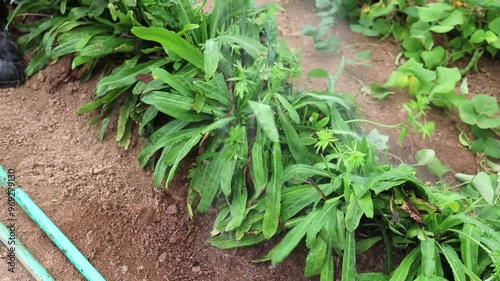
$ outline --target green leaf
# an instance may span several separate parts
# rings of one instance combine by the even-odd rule
[[[307,277],[312,277],[320,274],[323,268],[326,257],[328,244],[319,236],[314,245],[309,252],[306,259],[306,264],[304,274]]]
[[[351,281],[356,279],[356,263],[355,236],[354,231],[346,230],[346,240],[344,248],[342,263],[342,274],[341,281]]]
[[[259,41],[249,37],[237,35],[224,35],[223,38],[232,44],[236,44],[243,48],[249,55],[255,58],[261,56],[263,56],[267,54],[267,48],[259,42]]]
[[[434,22],[440,20],[444,12],[441,8],[435,5],[427,5],[429,6],[421,7],[416,7],[417,11],[418,11],[419,19],[425,22]]]
[[[388,80],[384,85],[384,87],[407,88],[409,84],[408,77],[409,76],[405,73],[400,71],[395,71],[391,73],[391,75]]]
[[[358,273],[357,276],[356,281],[388,281],[390,280],[390,276],[380,273],[368,272],[370,273]]]
[[[424,51],[420,54],[424,62],[426,67],[432,69],[442,64],[446,58],[446,52],[444,48],[440,46],[438,46],[429,51]]]
[[[126,66],[117,72],[114,72],[110,75],[103,78],[99,80],[96,87],[96,91],[98,94],[100,96],[110,90],[117,88],[125,87],[131,85],[137,81],[137,75],[150,73],[149,66],[155,66],[160,67],[167,63],[170,59],[157,59],[155,60],[151,60],[147,62],[136,65],[134,64],[129,67],[125,64],[122,65]]]
[[[377,236],[373,237],[356,241],[356,255],[362,254],[367,251],[373,246],[377,243],[382,240],[382,236]]]
[[[273,265],[282,262],[292,251],[299,243],[306,234],[311,224],[315,219],[318,213],[319,212],[312,212],[305,218],[300,221],[297,225],[293,227],[281,241],[263,260],[271,260]]]
[[[279,106],[278,110],[280,122],[284,131],[287,143],[294,159],[297,163],[311,164],[315,162],[312,153],[309,152],[306,147],[302,142],[299,136],[282,111]]]
[[[487,41],[488,44],[493,43],[498,41],[498,36],[494,33],[492,31],[488,30],[489,31],[486,31],[484,36],[486,41]]]
[[[439,22],[440,25],[445,26],[451,26],[453,27],[457,25],[462,25],[465,21],[466,18],[464,14],[463,10],[459,9],[454,9],[451,14]]]
[[[465,123],[470,125],[474,125],[477,124],[478,120],[478,116],[472,103],[468,102],[464,102],[460,104],[459,109],[459,115],[461,120]]]
[[[481,235],[482,237],[483,232],[480,228],[475,226],[471,224],[464,224],[462,231],[464,233],[459,235],[460,243],[461,256],[465,266],[469,269],[476,274],[478,274],[478,264],[479,250],[479,246],[475,241],[480,241]]]
[[[488,28],[495,33],[496,33],[496,35],[500,36],[500,18],[496,17],[498,18],[496,18],[488,23]]]
[[[151,66],[150,69],[152,73],[155,78],[159,79],[170,86],[178,93],[184,96],[189,97],[193,97],[192,90],[189,84],[183,80],[185,79],[179,75],[176,75],[172,74],[167,71],[156,66]]]
[[[485,34],[484,30],[480,29],[477,29],[472,35],[470,39],[470,42],[476,44],[482,43],[485,39]]]
[[[346,228],[349,231],[354,231],[359,225],[363,212],[358,202],[358,200],[355,196],[351,196],[349,203],[347,207],[346,216],[345,218]]]
[[[204,56],[200,50],[177,34],[164,28],[160,28],[150,27],[147,28],[143,27],[133,27],[131,31],[135,35],[140,38],[145,40],[154,41],[160,43],[167,52],[171,51],[187,61],[191,63],[198,68],[202,70],[204,69]]]
[[[107,117],[102,120],[101,127],[99,132],[99,136],[98,137],[101,142],[103,141],[105,132],[111,118]]]
[[[217,69],[219,62],[221,54],[220,53],[220,41],[215,39],[210,39],[205,42],[204,56],[204,69],[206,78],[210,78],[213,76]]]
[[[451,246],[447,244],[442,244],[444,245],[437,244],[440,248],[442,253],[445,257],[447,261],[451,268],[454,278],[455,281],[465,281],[467,280],[465,274],[464,266],[460,259],[459,258],[456,252]]]
[[[419,262],[418,261],[421,257],[420,246],[417,246],[408,254],[406,256],[393,273],[390,279],[390,281],[395,281],[408,280],[408,275],[410,274],[410,270],[415,262]]]
[[[474,106],[475,110],[478,114],[481,114],[495,116],[499,111],[498,101],[497,101],[495,97],[490,96],[483,94],[476,94],[471,100],[472,105]]]
[[[494,193],[494,189],[492,185],[491,181],[488,175],[484,172],[479,172],[472,180],[472,184],[476,190],[480,193],[483,198],[487,203],[492,204],[495,196]]]
[[[329,74],[325,69],[321,68],[315,68],[307,73],[307,76],[313,78],[325,78],[329,77]]]
[[[224,249],[229,249],[249,246],[254,245],[266,240],[262,234],[255,236],[244,236],[241,240],[237,240],[229,234],[225,234],[213,237],[207,240],[211,245],[217,248]]]
[[[195,122],[212,119],[211,115],[204,113],[196,113],[191,107],[194,102],[194,98],[187,97],[180,95],[157,91],[154,91],[142,97],[142,101],[147,104],[154,106],[159,111],[175,118],[190,122]],[[205,109],[201,111],[206,111]]]
[[[116,141],[119,141],[123,139],[125,135],[127,122],[130,122],[129,119],[130,114],[133,108],[136,104],[137,98],[137,96],[129,95],[126,100],[123,106],[121,107],[118,120],[117,130]]]
[[[265,133],[268,138],[273,142],[279,142],[279,135],[277,127],[275,122],[273,109],[267,104],[252,101],[248,101],[248,103],[255,115],[258,123]]]
[[[233,199],[229,207],[232,219],[227,225],[225,229],[226,232],[231,231],[241,226],[246,214],[246,206],[248,197],[247,190],[246,182],[246,178],[243,172],[240,170],[234,174],[233,179],[234,185],[231,194],[233,195]],[[225,167],[226,159],[223,159],[223,162],[221,166],[221,171],[225,171],[219,174],[222,179],[222,174],[226,173]],[[216,177],[214,181],[219,181]],[[245,142],[244,146],[248,145]],[[244,137],[246,140],[246,135]]]
[[[358,57],[360,59],[365,60],[369,60],[371,56],[372,52],[370,50],[366,50],[364,51],[363,51],[356,53],[356,57]]]
[[[334,270],[334,264],[333,257],[332,248],[333,247],[329,246],[325,255],[326,255],[321,272],[320,279],[320,281],[334,281],[334,275],[335,277]]]
[[[462,82],[460,86],[460,92],[466,95],[469,94],[469,89],[467,81],[467,77],[465,77]]]
[[[422,149],[417,152],[415,158],[418,164],[421,165],[425,165],[430,162],[431,159],[435,157],[435,151],[431,149]]]
[[[259,196],[266,186],[268,182],[269,171],[268,168],[269,151],[267,149],[265,145],[265,138],[261,132],[262,131],[258,131],[256,140],[253,145],[251,153],[252,157],[251,167],[252,171],[251,175],[253,180],[255,191],[255,196]]]
[[[265,214],[264,215],[262,228],[264,236],[268,239],[272,237],[276,232],[278,228],[280,216],[281,206],[281,192],[282,188],[280,179],[282,176],[283,168],[283,164],[281,148],[279,142],[274,142],[272,149],[272,158],[271,162],[272,174],[272,178],[267,186],[267,190],[265,198],[266,206]]]
[[[431,277],[435,275],[436,271],[436,247],[435,240],[432,238],[427,237],[426,239],[420,242],[421,246],[422,264],[422,268],[423,272],[426,277]]]
[[[275,93],[274,96],[281,104],[286,110],[288,114],[292,120],[295,124],[299,124],[300,122],[300,117],[296,110],[295,109],[286,98],[281,95],[277,93]]]

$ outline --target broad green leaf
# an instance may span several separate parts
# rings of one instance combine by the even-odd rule
[[[309,252],[306,259],[306,264],[304,274],[307,277],[312,277],[320,274],[323,268],[326,257],[328,245],[321,237],[319,237]]]
[[[441,65],[446,58],[446,52],[444,48],[440,46],[438,46],[429,51],[424,51],[420,54],[424,62],[426,67],[431,69],[436,68],[436,67]]]
[[[487,41],[488,44],[496,42],[499,40],[497,35],[491,31],[489,30],[487,31],[486,31],[484,36],[486,41]]]
[[[454,278],[455,281],[466,281],[467,279],[466,280],[464,265],[458,256],[456,252],[450,245],[446,244],[437,244],[440,248],[442,253],[445,257],[450,267],[453,274]]]
[[[266,134],[267,137],[273,142],[279,142],[279,135],[277,127],[275,122],[274,113],[273,109],[267,104],[252,101],[248,101],[249,105],[254,113],[258,122],[260,126]]]
[[[321,68],[315,68],[307,73],[307,76],[313,78],[326,78],[330,75],[329,74],[325,69]]]
[[[477,124],[478,120],[478,115],[472,103],[468,102],[464,102],[459,105],[459,114],[460,118],[464,123],[468,124],[473,125]]]
[[[420,7],[416,7],[417,11],[418,11],[419,19],[425,22],[435,22],[441,19],[442,16],[444,12],[441,8],[435,5],[426,5],[428,6]]]
[[[77,109],[77,114],[81,114],[91,112],[100,107],[103,105],[110,103],[115,100],[119,97],[124,93],[126,89],[122,89],[118,88],[111,91],[109,93],[102,97],[86,104]]]
[[[309,185],[298,185],[300,186],[295,186],[284,189],[282,193],[282,204],[281,217],[284,221],[288,220],[305,208],[307,206],[314,202],[318,202],[321,198],[321,195],[317,192],[313,186]],[[319,189],[327,196],[335,190],[340,188],[340,181],[339,180],[326,184],[322,184],[318,185]]]
[[[237,240],[229,234],[224,234],[222,235],[213,237],[208,240],[211,245],[217,248],[224,249],[229,249],[242,247],[254,245],[266,240],[262,234],[255,236],[244,236],[241,240]]]
[[[346,229],[349,231],[355,231],[355,229],[357,229],[360,222],[361,218],[363,215],[363,211],[360,206],[358,202],[358,200],[355,196],[351,196],[349,203],[347,207],[346,215],[345,219]]]
[[[187,97],[193,97],[192,90],[189,84],[185,81],[184,82],[184,78],[179,75],[172,74],[165,70],[153,65],[150,69],[155,79],[159,79],[170,86],[176,91],[180,94]]]
[[[245,217],[245,213],[248,194],[247,193],[246,178],[243,172],[241,170],[236,172],[233,179],[234,183],[232,190],[233,199],[229,207],[231,211],[231,220],[226,227],[224,231],[229,231],[233,230],[241,225]],[[221,175],[225,172],[224,168],[225,158],[220,169],[223,171]],[[218,181],[216,177],[214,181]]]
[[[464,233],[459,235],[461,255],[464,265],[477,275],[478,273],[478,265],[479,245],[475,242],[480,240],[483,231],[479,228],[471,224],[464,224],[462,231]]]
[[[101,127],[99,132],[99,136],[98,137],[101,142],[103,141],[105,132],[111,118],[107,117],[102,120]]]
[[[120,110],[118,121],[117,130],[116,141],[120,141],[124,137],[126,129],[126,125],[129,121],[130,123],[129,117],[131,112],[137,101],[137,96],[129,95]]]
[[[281,196],[282,184],[280,180],[282,176],[283,168],[283,161],[282,157],[281,144],[277,142],[272,143],[271,167],[272,173],[272,177],[270,181],[267,186],[266,195],[264,200],[266,201],[266,208],[263,220],[262,228],[264,236],[268,239],[272,237],[276,232],[278,228],[280,216],[281,208]]]
[[[422,258],[422,270],[425,276],[430,278],[431,277],[435,275],[436,271],[436,247],[435,240],[432,238],[427,237],[426,239],[420,242],[421,248],[420,247]]]
[[[300,117],[296,110],[295,109],[286,98],[281,95],[277,93],[275,93],[274,96],[281,104],[286,110],[288,114],[292,120],[295,124],[299,124],[300,122]]]
[[[202,70],[204,69],[204,58],[202,52],[197,48],[177,34],[164,28],[160,28],[150,27],[147,28],[143,27],[133,27],[131,31],[135,35],[140,38],[145,40],[154,41],[160,43],[167,52],[168,53],[169,51],[173,52],[182,58],[191,63],[198,68]]]
[[[294,127],[290,123],[287,118],[284,114],[280,107],[278,109],[279,117],[286,139],[288,145],[294,159],[297,163],[311,164],[315,162],[312,153],[309,152],[306,147],[302,142]]]
[[[419,261],[421,258],[421,251],[420,246],[417,246],[409,253],[406,256],[393,273],[390,279],[390,281],[396,281],[407,280],[407,278],[414,263]]]
[[[382,236],[377,236],[373,237],[356,241],[356,255],[362,254],[367,251],[373,246],[377,243],[382,240]]]
[[[252,153],[252,160],[251,167],[252,171],[251,175],[253,180],[255,191],[256,196],[260,196],[260,195],[266,186],[268,182],[269,173],[268,166],[269,152],[265,145],[265,138],[259,129],[257,133],[256,141],[253,145],[251,153]]]
[[[210,78],[213,76],[217,69],[219,62],[221,54],[220,53],[220,41],[216,39],[210,39],[205,42],[204,56],[204,69],[206,78]]]
[[[453,26],[443,25],[433,25],[429,30],[434,32],[437,33],[446,33],[450,31],[454,28]]]
[[[300,221],[297,225],[293,227],[281,241],[264,259],[267,260],[271,260],[273,264],[277,264],[283,261],[292,251],[299,243],[306,234],[310,226],[314,221],[318,213],[319,212],[313,212],[309,214],[308,213],[307,217]]]
[[[194,189],[198,191],[200,195],[200,201],[196,210],[201,213],[205,213],[211,205],[212,202],[219,189],[220,185],[220,177],[224,172],[222,168],[225,160],[223,154],[219,153],[216,157],[201,164],[197,167],[196,172],[191,183]]]
[[[455,9],[451,12],[452,13],[438,23],[443,26],[451,26],[462,25],[465,21],[466,18],[464,14],[463,10],[459,9]]]
[[[488,95],[482,94],[476,94],[471,100],[471,102],[475,109],[478,114],[481,114],[495,116],[499,111],[498,100],[497,102],[496,98]]]
[[[294,165],[289,165],[285,170],[281,179],[279,179],[283,182],[285,182],[292,179],[297,179],[306,180],[315,176],[319,175],[323,177],[330,177],[329,173],[323,169],[313,166],[302,164],[292,164]]]
[[[424,149],[420,150],[416,153],[415,158],[418,164],[423,165],[425,165],[430,162],[431,159],[435,157],[435,151],[431,149]]]
[[[334,275],[335,277],[334,271],[334,267],[333,254],[331,246],[330,245],[327,249],[325,256],[326,256],[323,265],[321,272],[320,279],[320,281],[334,281]]]
[[[497,18],[493,20],[488,23],[488,28],[495,33],[496,33],[496,35],[500,36],[500,18],[497,17]]]
[[[380,273],[368,272],[370,273],[358,273],[356,279],[356,281],[388,281],[390,280],[390,276]]]
[[[236,35],[225,35],[222,37],[226,40],[231,44],[236,44],[240,46],[242,48],[251,56],[255,58],[261,56],[263,56],[267,54],[267,48],[258,41],[252,38],[244,36]]]
[[[354,231],[346,230],[346,239],[343,256],[342,263],[342,274],[341,281],[350,281],[356,279],[356,264],[355,235]]]
[[[485,34],[484,30],[480,29],[477,29],[472,35],[470,39],[470,42],[476,44],[482,43],[485,39]]]
[[[399,71],[395,71],[391,73],[391,75],[388,80],[384,85],[386,87],[405,88],[407,87],[409,83],[407,74]]]
[[[366,50],[364,51],[363,51],[356,53],[356,57],[358,57],[360,59],[365,60],[369,60],[371,56],[372,52],[370,50]]]
[[[209,120],[214,118],[208,114],[204,113],[207,110],[204,108],[201,113],[197,113],[191,108],[193,103],[194,103],[194,99],[189,97],[183,96],[166,92],[154,91],[142,97],[142,101],[147,104],[154,106],[159,111],[175,118],[190,122],[196,122],[204,120]],[[220,116],[224,115],[220,111]]]
[[[480,193],[483,198],[487,203],[492,204],[495,196],[493,187],[490,179],[488,175],[484,172],[479,172],[472,180],[472,184],[476,190]]]
[[[310,248],[312,247],[317,239],[318,233],[325,227],[332,226],[330,225],[326,225],[330,223],[329,219],[333,217],[337,212],[337,207],[339,203],[339,199],[338,197],[326,202],[322,208],[318,209],[318,214],[314,223],[310,227],[307,233],[306,242],[306,246]]]
[[[469,93],[469,89],[467,81],[467,77],[465,77],[462,82],[460,86],[460,92],[463,94],[468,95]]]

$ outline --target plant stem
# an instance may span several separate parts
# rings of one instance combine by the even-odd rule
[[[323,201],[325,202],[327,201],[327,197],[326,196],[316,183],[311,179],[309,179],[304,182],[308,183],[313,186],[316,190],[321,196]]]
[[[483,48],[479,48],[477,49],[476,49],[471,59],[466,67],[462,70],[461,71],[461,75],[464,76],[475,66],[477,66],[478,60],[480,59],[484,52],[484,50]]]
[[[395,125],[391,125],[383,124],[369,120],[361,119],[351,119],[353,120],[348,120],[344,122],[347,123],[362,122],[367,123],[381,127],[388,128],[400,128],[402,125],[402,123],[397,124]]]

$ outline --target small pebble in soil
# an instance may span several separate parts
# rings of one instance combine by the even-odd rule
[[[174,205],[170,205],[166,210],[167,214],[172,215],[173,215],[177,214],[178,210],[176,205],[172,204]]]
[[[167,257],[167,253],[165,252],[164,252],[159,256],[158,260],[160,260],[158,261],[162,263],[165,262],[165,261]]]
[[[193,273],[200,274],[202,273],[201,268],[200,266],[194,266],[192,269]]]

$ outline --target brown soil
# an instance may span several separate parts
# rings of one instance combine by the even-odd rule
[[[192,221],[188,219],[186,208],[186,168],[181,172],[168,191],[156,190],[152,185],[150,172],[141,170],[136,157],[140,148],[140,140],[134,139],[128,152],[118,148],[113,135],[108,133],[103,143],[97,142],[98,126],[89,127],[85,124],[93,115],[78,116],[74,113],[78,107],[92,100],[96,81],[56,84],[66,71],[67,62],[62,61],[38,73],[20,88],[0,90],[0,164],[7,169],[15,169],[17,182],[75,244],[107,280],[307,280],[303,275],[305,252],[302,248],[276,268],[267,263],[252,263],[251,259],[262,258],[276,241],[249,248],[223,251],[211,247],[207,242],[216,210],[204,216],[197,215]],[[406,116],[401,104],[408,98],[400,93],[381,103],[362,95],[360,81],[366,85],[372,82],[382,83],[396,67],[393,62],[398,50],[395,44],[361,36],[350,32],[345,24],[340,24],[333,32],[341,37],[343,46],[340,54],[352,58],[357,51],[372,49],[371,68],[348,66],[338,85],[338,91],[351,93],[357,97],[367,119],[389,124],[401,122]],[[455,172],[475,173],[478,168],[474,155],[458,143],[458,131],[453,121],[443,112],[432,112],[428,118],[437,121],[437,129],[432,141],[422,141],[419,136],[412,135],[400,146],[395,144],[397,131],[378,129],[391,136],[392,152],[403,160],[412,163],[414,154],[421,148],[435,148],[438,157]],[[341,56],[315,52],[310,38],[300,35],[301,27],[307,23],[317,23],[313,1],[293,0],[281,3],[286,11],[278,16],[281,34],[291,48],[300,51],[304,72],[318,66],[334,72],[339,64]],[[42,232],[18,206],[16,213],[17,236],[53,275],[56,280],[84,280],[81,276]],[[495,74],[500,70],[498,64],[487,64],[482,70],[491,75],[470,75],[471,90],[492,93],[498,85]],[[0,281],[15,280],[30,280],[30,276],[18,263],[15,274],[8,273],[5,261],[7,252],[2,245],[0,252]],[[360,270],[382,269],[379,248],[372,253],[359,257]],[[327,87],[324,80],[303,79],[297,82],[298,87]],[[5,221],[7,214],[7,200],[6,191],[0,194],[0,220]],[[422,176],[426,181],[433,182],[438,180],[423,172]]]

